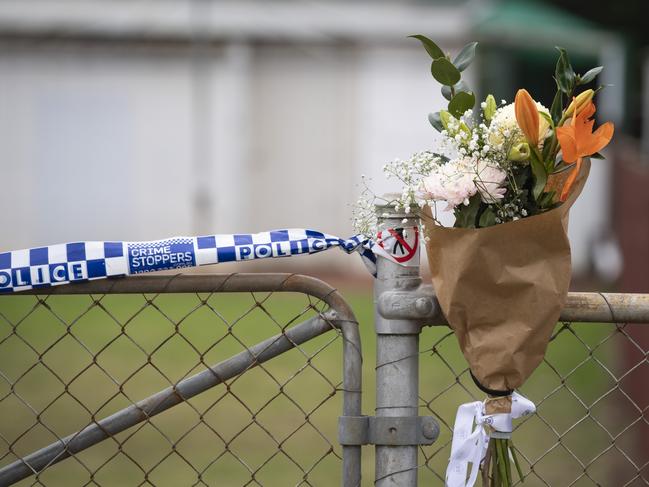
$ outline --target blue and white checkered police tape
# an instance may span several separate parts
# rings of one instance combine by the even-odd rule
[[[376,271],[376,255],[381,255],[403,265],[416,265],[419,245],[418,228],[411,227],[385,230],[379,233],[375,241],[361,235],[343,239],[312,230],[298,229],[287,229],[251,234],[214,235],[195,237],[176,237],[162,240],[142,242],[78,242],[0,253],[0,293],[8,293],[82,281],[229,262],[317,253],[336,246],[348,253],[359,252],[364,262],[373,275]]]

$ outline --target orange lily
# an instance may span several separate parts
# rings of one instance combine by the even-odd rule
[[[515,116],[518,124],[531,147],[537,147],[539,142],[539,113],[536,104],[529,93],[524,89],[519,89],[515,98]]]
[[[606,122],[593,132],[594,121],[592,117],[596,110],[595,105],[590,101],[578,114],[576,110],[569,125],[565,125],[556,129],[556,134],[562,150],[563,160],[570,165],[575,163],[575,168],[568,177],[563,187],[560,197],[560,201],[566,200],[579,172],[583,158],[596,153],[609,144],[614,132],[614,126],[612,122]]]

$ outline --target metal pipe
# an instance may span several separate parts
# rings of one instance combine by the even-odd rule
[[[112,280],[94,281],[77,285],[69,285],[44,289],[29,294],[150,293],[216,292],[239,292],[243,291],[264,292],[299,292],[319,298],[331,308],[323,314],[310,319],[284,332],[176,384],[112,415],[88,426],[84,429],[0,469],[0,486],[10,485],[141,422],[260,364],[336,327],[340,328],[343,336],[343,415],[361,416],[362,364],[360,336],[357,322],[350,307],[336,290],[320,280],[311,277],[291,274],[223,274],[207,275],[145,276]],[[343,487],[356,487],[360,485],[360,446],[345,446],[343,450]]]
[[[420,320],[404,319],[385,319],[375,306],[375,324],[377,336],[376,393],[376,417],[418,417],[419,347],[419,337],[421,326]],[[375,485],[379,487],[396,486],[416,487],[417,483],[418,445],[376,445],[375,468]],[[421,284],[418,265],[409,267],[402,266],[380,256],[377,260],[377,276],[374,287],[376,304],[383,293],[395,291],[416,290]],[[404,226],[403,219],[406,215],[395,212],[391,207],[378,206],[379,228],[398,228]],[[412,219],[410,225],[417,226],[419,221]]]
[[[171,275],[149,274],[120,278],[112,278],[27,291],[23,291],[15,295],[109,294],[238,292],[242,291],[261,292],[277,291],[286,292],[303,292],[323,300],[333,308],[342,311],[348,316],[354,316],[349,306],[335,290],[323,282],[313,277],[285,273],[271,274],[219,274]],[[649,294],[570,292],[559,320],[579,322],[592,322],[649,323]],[[446,321],[439,308],[432,286],[424,284],[419,291],[429,299],[434,301],[428,306],[384,309],[384,303],[376,301],[384,316],[389,316],[393,319],[423,320],[426,325],[445,325]],[[0,293],[0,299],[8,299],[12,295]]]
[[[322,281],[313,277],[288,273],[248,273],[214,274],[203,273],[187,274],[170,274],[150,273],[126,277],[115,277],[29,290],[14,294],[15,296],[24,295],[67,295],[90,294],[126,294],[187,293],[244,292],[295,292],[307,294],[319,298],[331,305],[330,298],[339,303],[345,302],[336,290]],[[342,306],[346,312],[351,312],[349,305]],[[0,294],[0,298],[12,296],[9,294]]]
[[[566,302],[560,316],[559,320],[568,322],[599,323],[649,323],[649,294],[614,293],[573,292],[568,294]],[[447,321],[442,312],[431,285],[421,285],[416,291],[397,291],[383,294],[377,303],[378,312],[384,317],[395,320],[412,319],[429,326],[446,325]]]
[[[356,321],[339,320],[343,338],[343,416],[362,416],[362,353],[359,329]],[[361,487],[361,445],[350,445],[342,447],[343,456],[342,487]]]
[[[569,293],[566,304],[560,315],[560,321],[604,323],[649,323],[649,294],[613,293]]]

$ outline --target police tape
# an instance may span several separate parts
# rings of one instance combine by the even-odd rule
[[[338,247],[348,253],[358,252],[369,271],[376,276],[376,256],[379,255],[405,266],[418,265],[419,235],[417,227],[382,230],[374,241],[362,235],[344,239],[307,229],[287,229],[251,234],[232,234],[191,237],[175,237],[161,240],[142,242],[78,242],[0,253],[0,293],[8,293],[90,280],[222,263],[318,253],[333,247]]]

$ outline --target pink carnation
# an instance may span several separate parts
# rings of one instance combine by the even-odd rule
[[[490,164],[484,161],[478,161],[476,167],[475,184],[483,202],[488,204],[496,202],[504,197],[506,189],[503,185],[505,184],[507,173],[494,164]]]
[[[467,204],[470,197],[476,194],[477,190],[474,180],[475,172],[473,168],[474,164],[470,158],[452,160],[435,167],[429,176],[423,179],[424,197],[434,201],[445,201],[448,203],[447,210],[452,209],[462,204]]]

